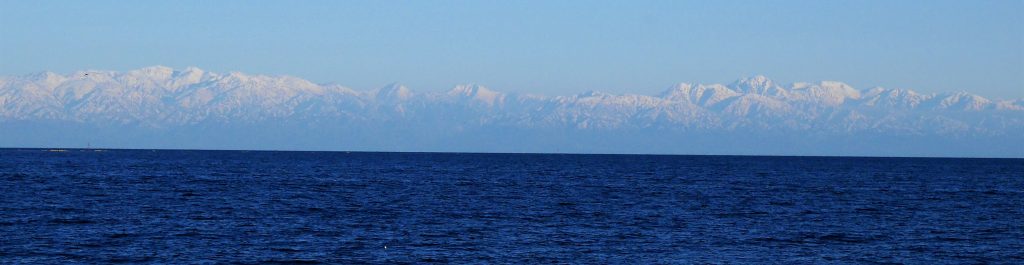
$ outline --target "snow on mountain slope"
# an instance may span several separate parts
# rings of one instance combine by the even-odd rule
[[[923,95],[911,90],[903,89],[889,89],[878,87],[865,91],[862,100],[862,105],[873,107],[882,107],[908,109],[912,109],[918,107],[922,103],[932,98],[934,96]]]
[[[937,97],[940,101],[935,108],[944,109],[974,111],[994,108],[995,104],[991,100],[975,95],[964,92],[959,92],[951,94],[943,95]]]
[[[822,81],[818,83],[797,83],[793,85],[791,90],[795,100],[805,100],[827,106],[838,106],[849,100],[853,100],[860,99],[861,96],[859,91],[844,83],[835,81]]]
[[[742,78],[729,86],[732,87],[738,92],[748,94],[753,94],[765,96],[784,97],[789,93],[785,89],[777,85],[770,79],[762,75],[757,75],[757,76],[746,78]]]
[[[683,101],[706,107],[712,106],[728,98],[739,96],[741,94],[725,86],[717,84],[709,85],[694,85],[685,83],[681,83],[662,93],[659,98],[671,101]]]
[[[504,101],[505,95],[501,93],[493,91],[483,86],[477,85],[458,85],[447,92],[448,96],[452,96],[460,100],[468,100],[478,102],[489,106],[493,106],[496,104],[500,104]]]
[[[1019,99],[1017,100],[1004,100],[996,102],[996,109],[1003,110],[1024,110],[1024,99]]]
[[[763,117],[770,116],[783,117],[793,113],[791,107],[783,101],[758,94],[743,94],[743,95],[727,99],[722,105],[721,112],[735,116],[741,117],[752,116]]]
[[[178,128],[201,124],[242,124],[284,120],[300,124],[368,124],[394,122],[413,122],[425,127],[454,128],[505,126],[524,129],[561,128],[592,130],[622,130],[647,129],[694,132],[770,131],[783,132],[803,131],[818,134],[849,134],[854,133],[940,135],[984,134],[1005,135],[1021,131],[1024,126],[1024,105],[1020,99],[995,101],[967,93],[928,95],[905,89],[874,88],[859,90],[840,82],[796,83],[786,88],[763,76],[746,77],[728,85],[680,83],[656,96],[634,95],[615,95],[593,91],[571,96],[541,96],[500,93],[479,85],[459,85],[445,92],[417,92],[396,83],[370,91],[356,91],[340,85],[316,84],[296,77],[253,75],[236,72],[220,74],[193,67],[177,70],[159,65],[125,72],[81,71],[65,75],[46,73],[0,78],[0,122],[27,121],[59,121],[102,126],[111,125],[157,128]]]
[[[381,88],[376,89],[370,92],[374,100],[382,102],[388,102],[392,103],[405,101],[408,100],[414,96],[413,92],[405,86],[397,83],[393,83]]]

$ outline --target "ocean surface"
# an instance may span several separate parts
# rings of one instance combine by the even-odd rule
[[[609,155],[408,153],[95,150],[0,150],[0,263],[56,264],[93,263],[254,263],[419,263],[606,264],[777,263],[796,264],[973,263],[1024,264],[1024,159],[969,159]]]

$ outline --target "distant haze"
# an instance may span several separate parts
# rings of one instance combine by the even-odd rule
[[[193,67],[176,69],[158,66],[123,72],[86,70],[67,73],[45,72],[0,78],[0,147],[55,147],[320,150],[360,151],[533,152],[596,153],[810,155],[1024,157],[1024,98],[988,98],[965,92],[924,93],[908,89],[877,87],[860,88],[838,81],[816,81],[781,84],[765,76],[747,76],[725,84],[677,83],[652,94],[617,94],[598,91],[561,95],[508,93],[478,84],[457,85],[446,91],[421,91],[397,83],[369,90],[359,90],[336,84],[318,84],[298,77],[257,75],[239,72],[219,73]]]
[[[301,76],[316,83],[339,83],[362,91],[399,81],[424,92],[441,92],[460,83],[485,83],[497,91],[565,95],[593,90],[621,94],[655,95],[674,82],[728,83],[739,77],[763,74],[785,84],[810,80],[839,80],[858,88],[878,86],[914,90],[924,94],[963,91],[989,98],[1024,98],[1024,1],[589,1],[122,1],[94,0],[86,1],[0,1],[0,75],[12,76],[49,70],[64,73],[87,69],[125,71],[153,65],[165,65],[180,69],[193,65],[217,72],[240,71],[253,74]]]

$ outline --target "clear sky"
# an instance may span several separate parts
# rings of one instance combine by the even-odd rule
[[[47,70],[63,72],[86,69],[128,70],[157,64],[180,68],[192,65],[215,72],[234,71],[275,75],[293,75],[321,83],[338,83],[358,89],[370,89],[398,81],[420,91],[445,90],[458,83],[479,83],[498,90],[563,95],[595,90],[622,93],[654,94],[678,82],[726,83],[747,75],[764,74],[780,82],[838,80],[863,88],[874,86],[909,88],[925,92],[967,91],[994,98],[1024,98],[1024,1],[489,1],[97,1],[0,1],[0,75],[19,75]]]

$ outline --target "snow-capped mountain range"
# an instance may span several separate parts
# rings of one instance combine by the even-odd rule
[[[761,153],[732,145],[776,142],[780,154],[833,154],[827,146],[838,139],[851,144],[876,147],[847,153],[887,155],[885,147],[905,139],[931,139],[922,144],[964,145],[974,149],[963,154],[983,154],[994,149],[997,156],[1021,156],[1024,131],[1024,99],[994,100],[963,92],[927,95],[907,89],[874,87],[861,90],[835,80],[781,85],[763,76],[744,78],[727,85],[679,83],[654,96],[590,92],[569,96],[546,96],[497,92],[480,85],[459,85],[445,92],[417,92],[398,84],[362,92],[339,85],[313,83],[296,77],[253,75],[235,72],[217,74],[192,67],[179,70],[158,66],[123,72],[101,71],[81,71],[64,75],[49,72],[0,78],[0,130],[0,144],[10,146],[97,143],[119,147],[224,148],[248,146],[225,136],[247,131],[254,136],[247,143],[270,143],[256,148],[291,148],[426,151],[519,151],[616,152],[615,145],[627,152],[680,153]],[[224,146],[192,146],[211,136],[225,138]],[[895,152],[894,155],[928,155],[935,152]],[[31,132],[45,129],[52,132],[50,139]],[[138,143],[112,141],[103,137],[130,139]],[[953,147],[936,155],[958,155]],[[549,138],[552,134],[560,135],[561,143]]]

